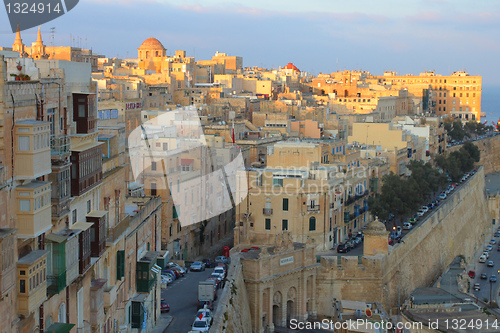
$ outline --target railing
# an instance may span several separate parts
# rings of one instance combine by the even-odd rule
[[[273,214],[273,209],[271,208],[263,208],[263,215],[264,215],[268,216]]]
[[[70,152],[70,140],[69,136],[61,136],[59,137],[51,137],[50,143],[51,151],[51,155],[55,158],[61,158],[69,156]]]
[[[362,198],[368,195],[369,195],[370,191],[368,190],[367,190],[362,193],[354,196],[355,197],[349,196],[346,201],[346,205],[349,205]]]
[[[113,243],[114,242],[121,237],[122,234],[126,231],[130,224],[130,216],[126,215],[119,223],[112,227],[108,229],[107,242]]]
[[[308,212],[315,211],[319,211],[320,209],[320,205],[307,205],[307,210]]]

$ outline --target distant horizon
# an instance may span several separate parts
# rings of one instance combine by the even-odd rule
[[[243,57],[244,67],[277,68],[291,62],[304,71],[314,74],[334,72],[338,70],[365,70],[377,75],[389,70],[404,74],[417,74],[431,69],[444,76],[460,70],[483,77],[483,84],[495,84],[500,71],[497,61],[500,51],[497,34],[500,29],[500,2],[472,2],[464,0],[409,0],[403,3],[393,0],[370,1],[356,0],[349,2],[330,0],[290,1],[278,0],[272,1],[254,0],[251,5],[244,1],[208,0],[186,0],[181,3],[168,0],[148,0],[144,2],[89,0],[81,1],[72,11],[42,26],[42,35],[45,45],[51,45],[51,27],[55,27],[54,45],[70,46],[74,43],[109,57],[136,58],[139,45],[149,37],[156,37],[171,53],[175,50],[183,50],[198,60],[209,59],[217,51]],[[11,32],[6,12],[0,10],[0,46],[10,47],[16,36]],[[21,32],[23,41],[28,48],[36,39],[36,28]]]

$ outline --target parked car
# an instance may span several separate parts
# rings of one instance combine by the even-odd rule
[[[429,208],[426,206],[422,206],[421,210],[425,212],[428,212]]]
[[[161,277],[161,282],[166,284],[170,284],[174,281],[173,280],[170,275],[166,275],[162,274]]]
[[[184,272],[180,269],[176,267],[173,267],[169,269],[172,270],[177,273],[179,277],[183,277],[185,274],[185,272]]]
[[[425,211],[421,210],[420,209],[417,213],[418,216],[421,217],[424,215],[425,215]]]
[[[216,263],[210,259],[208,258],[204,258],[206,259],[202,259],[202,261],[205,265],[205,267],[210,268],[215,267]]]
[[[490,242],[491,246],[492,245],[496,244],[496,240],[495,239],[491,239]]]
[[[165,299],[161,299],[161,311],[162,313],[167,312],[171,311],[170,310],[170,307],[166,300]]]
[[[482,279],[487,279],[487,274],[486,273],[482,273],[480,277]]]
[[[172,262],[171,262],[167,264],[167,268],[171,268],[178,269],[183,275],[187,273],[188,271],[189,270],[184,267],[183,267],[176,263]]]
[[[208,279],[206,280],[214,280],[216,284],[216,287],[217,289],[221,287],[221,283],[220,276],[218,274],[212,273]]]
[[[475,291],[479,291],[480,289],[480,284],[479,283],[475,283],[473,288]]]
[[[345,253],[349,252],[350,248],[346,245],[348,244],[339,244],[337,247],[337,253]]]
[[[208,321],[211,326],[213,322],[213,318],[212,313],[210,310],[206,309],[201,309],[197,311],[196,317],[200,320],[206,320]]]
[[[204,271],[205,269],[205,265],[200,261],[196,261],[190,266],[190,270],[193,271]]]
[[[212,311],[213,309],[213,303],[211,301],[205,300],[199,300],[197,304],[197,310],[202,309],[206,307],[208,309]]]
[[[468,276],[471,278],[475,278],[475,271],[474,270],[470,270],[468,273]]]
[[[403,226],[403,229],[408,230],[410,230],[411,229],[413,225],[411,223],[407,222],[405,222]]]
[[[226,264],[229,264],[230,263],[230,259],[224,256],[217,256],[214,261],[217,263],[222,262]]]
[[[169,270],[162,270],[161,273],[163,275],[168,276],[173,279],[171,280],[176,280],[176,276],[174,272]]]
[[[497,248],[497,251],[500,251],[500,244]]]
[[[439,198],[443,200],[446,199],[446,193],[441,193],[439,197]]]
[[[500,237],[500,232],[496,231],[498,232],[495,232],[494,237]]]
[[[485,255],[484,254],[480,256],[479,261],[481,263],[485,263],[487,259]]]
[[[364,240],[364,233],[362,231],[358,231],[357,236],[357,237],[361,237],[362,240]]]
[[[485,251],[481,254],[485,256],[486,256],[487,260],[488,259],[490,254],[489,255],[489,251]]]
[[[222,267],[215,267],[214,272],[215,273],[221,275],[221,276],[223,280],[226,276],[226,270]]]
[[[489,262],[488,260],[487,266],[489,267],[493,267],[494,266],[494,262],[490,260]]]
[[[208,321],[206,320],[199,320],[197,319],[193,322],[191,330],[198,332],[203,332],[208,333],[210,328],[210,325]]]
[[[161,272],[165,273],[169,273],[174,275],[175,276],[175,280],[176,279],[180,278],[180,272],[177,271],[172,269],[168,269]]]
[[[486,248],[489,252],[490,251],[493,249],[493,246],[489,244],[486,246]]]
[[[350,240],[346,242],[347,246],[351,249],[354,249],[356,247],[356,243],[355,245],[354,241]]]
[[[491,275],[489,281],[492,282],[497,282],[497,278],[496,275]]]

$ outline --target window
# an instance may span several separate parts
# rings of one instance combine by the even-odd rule
[[[87,203],[87,214],[91,212],[91,200],[88,200]]]
[[[282,219],[282,230],[288,230],[288,220],[284,219],[283,221]]]
[[[270,230],[271,228],[271,219],[265,219],[265,230]]]
[[[157,162],[151,162],[151,169],[152,171],[156,171],[157,170],[156,163]]]
[[[289,198],[288,200],[288,198],[283,198],[283,211],[288,211]]]
[[[310,217],[309,222],[309,231],[315,231],[316,229],[316,221],[315,217]]]
[[[19,292],[21,293],[25,293],[26,291],[26,289],[25,280],[20,280],[20,287]]]
[[[166,151],[168,150],[168,143],[163,143],[163,150]]]
[[[26,199],[22,199],[20,200],[19,201],[19,210],[25,212],[26,212],[31,210],[30,205],[30,200]]]
[[[151,190],[151,196],[156,196],[157,194],[156,183],[151,183],[151,187],[150,192]]]
[[[281,178],[273,178],[273,186],[278,187],[283,187],[283,179]]]
[[[30,140],[28,136],[19,136],[19,151],[29,151],[30,149]]]
[[[73,224],[77,222],[77,211],[76,209],[72,211],[72,222]]]

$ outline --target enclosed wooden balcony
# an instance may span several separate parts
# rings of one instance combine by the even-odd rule
[[[14,152],[15,178],[19,180],[31,180],[51,173],[51,152],[49,140],[50,136],[50,123],[32,120],[25,120],[15,122]]]
[[[47,291],[46,268],[48,250],[36,250],[31,252],[27,255],[19,259],[17,263],[17,277],[18,281],[17,310],[18,314],[28,316],[41,306],[40,305],[47,299]]]
[[[156,265],[156,260],[159,255],[159,252],[152,251],[148,251],[137,263],[136,270],[136,286],[137,292],[142,293],[149,293],[151,289],[157,280],[157,274],[161,271],[161,267]]]
[[[88,271],[91,266],[91,235],[90,228],[92,227],[92,223],[82,222],[78,222],[71,225],[70,229],[82,231],[78,235],[78,245],[79,249],[78,251],[79,269],[79,274],[84,275]]]
[[[104,287],[107,281],[106,279],[99,279],[95,280],[92,280],[90,292],[90,322],[93,328],[96,332],[100,332],[100,326],[104,321]]]
[[[100,211],[94,211],[88,214],[86,217],[87,222],[93,223],[91,230],[91,257],[100,257],[104,253],[105,249],[107,234],[107,229],[106,225],[107,219],[107,211],[102,210]]]
[[[47,268],[48,272],[48,292],[52,294],[57,294],[73,282],[79,275],[79,251],[78,236],[81,231],[79,230],[67,229],[60,232],[48,234],[45,236],[46,248],[49,252]]]
[[[17,235],[18,238],[34,238],[51,229],[52,225],[51,218],[51,183],[43,181],[34,181],[30,183],[16,187],[16,197],[17,219],[18,217],[17,226],[18,230]]]

